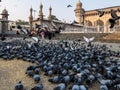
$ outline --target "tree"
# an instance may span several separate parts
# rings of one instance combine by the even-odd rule
[[[20,20],[20,19],[16,21],[16,24],[23,25],[29,25],[29,22],[28,21]]]
[[[52,19],[55,20],[60,20],[54,15],[52,15]]]

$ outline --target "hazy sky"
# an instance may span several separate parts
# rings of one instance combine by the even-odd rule
[[[32,5],[32,8],[37,11],[34,13],[33,14],[34,18],[37,18],[38,16],[39,8],[41,0],[2,0],[2,2],[0,2],[0,11],[1,13],[4,8],[6,8],[7,9],[10,15],[9,16],[9,20],[16,20],[20,19],[29,21],[28,20],[29,14],[29,10]],[[43,14],[47,17],[48,15],[50,4],[52,8],[52,14],[54,15],[61,20],[65,20],[69,22],[74,20],[75,19],[75,15],[74,10],[76,6],[76,2],[78,2],[78,0],[42,0],[43,8]],[[90,10],[100,8],[102,8],[114,6],[120,6],[120,0],[79,0],[81,1],[83,6],[82,7],[86,10]],[[67,6],[68,4],[70,4],[73,6],[69,8],[67,8]]]

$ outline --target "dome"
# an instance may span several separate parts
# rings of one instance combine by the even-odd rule
[[[52,7],[50,5],[49,9],[52,10]]]
[[[2,12],[2,14],[8,14],[8,12],[5,8]]]
[[[82,3],[79,1],[81,0],[79,0],[76,5],[77,6],[78,6],[82,7]]]

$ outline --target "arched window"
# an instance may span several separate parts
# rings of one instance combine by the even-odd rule
[[[86,20],[86,26],[92,26],[92,22],[88,20]]]
[[[96,26],[99,26],[99,32],[104,32],[104,22],[103,21],[99,19],[99,20],[96,21]]]
[[[101,20],[97,20],[96,22],[96,26],[104,26],[104,22]]]

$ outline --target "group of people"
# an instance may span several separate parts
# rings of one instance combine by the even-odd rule
[[[58,29],[51,29],[48,27],[44,27],[42,28],[38,28],[36,32],[37,35],[42,37],[42,39],[47,38],[50,40],[51,38],[55,36],[55,35],[60,33],[60,30],[61,28],[57,30]]]

